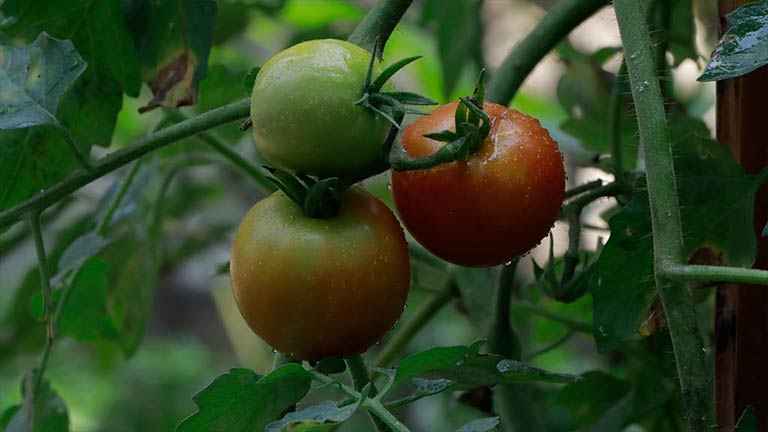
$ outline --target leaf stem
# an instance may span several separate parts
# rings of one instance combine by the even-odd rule
[[[362,407],[377,417],[393,430],[397,432],[409,432],[409,429],[393,415],[377,399],[367,398],[362,403]],[[355,400],[359,400],[363,397],[362,394],[346,385],[325,375],[312,370],[306,370],[312,379],[326,386],[334,388],[338,390],[345,395]]]
[[[396,330],[388,342],[382,349],[376,359],[376,364],[380,367],[387,367],[400,353],[407,345],[414,336],[454,297],[457,288],[452,275],[446,283],[441,292],[433,295],[416,311],[413,317]]]
[[[734,267],[703,265],[667,265],[662,270],[663,275],[677,282],[697,282],[701,281],[722,282],[768,285],[768,270]]]
[[[585,192],[599,187],[603,185],[603,181],[601,179],[597,179],[580,185],[568,190],[564,192],[564,200],[566,200],[581,194]]]
[[[623,59],[621,65],[613,83],[612,92],[610,103],[610,116],[609,120],[610,128],[610,139],[611,157],[616,178],[618,179],[622,177],[624,172],[623,161],[622,134],[621,125],[624,103],[624,96],[626,84],[624,78],[626,74],[626,59]]]
[[[134,162],[123,181],[118,191],[112,198],[106,213],[95,230],[98,235],[105,235],[110,222],[125,195],[130,188],[130,186],[135,176],[140,169],[142,160],[140,159]]]
[[[707,364],[704,346],[698,326],[694,302],[688,286],[675,282],[665,275],[663,270],[681,263],[683,258],[683,239],[672,152],[669,139],[662,96],[653,55],[646,18],[642,3],[635,0],[615,0],[614,5],[627,61],[627,66],[637,117],[642,147],[645,157],[654,246],[654,266],[657,291],[665,310],[678,372],[683,399],[685,420],[691,432],[708,431],[713,423],[713,395],[712,374]]]
[[[226,105],[148,135],[117,151],[99,160],[94,166],[94,171],[90,173],[84,170],[77,170],[51,187],[20,203],[0,213],[0,230],[12,225],[29,213],[47,208],[66,196],[95,180],[153,151],[172,143],[220,125],[245,118],[249,112],[249,99],[244,99],[239,101]]]
[[[61,134],[70,150],[82,168],[89,172],[94,172],[95,168],[90,161],[88,156],[83,153],[78,146],[74,138],[66,127],[57,120],[58,119],[53,118],[54,122],[53,125],[56,130]]]
[[[485,98],[489,101],[502,104],[509,104],[525,79],[540,60],[574,29],[578,25],[604,6],[608,5],[608,0],[562,0],[557,3],[528,35],[515,46],[492,77],[487,87]]]
[[[54,303],[52,291],[50,285],[50,276],[44,241],[40,219],[40,212],[34,212],[29,219],[30,227],[33,235],[36,249],[43,301],[43,311],[42,318],[46,324],[46,344],[38,367],[36,372],[34,388],[34,395],[36,396],[40,387],[54,339],[53,316],[53,311]]]
[[[376,49],[376,55],[381,59],[385,44],[394,29],[414,0],[379,0],[368,13],[349,37],[348,41],[364,48],[371,52]]]

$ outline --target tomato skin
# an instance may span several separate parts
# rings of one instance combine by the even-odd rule
[[[395,323],[401,314],[407,297],[410,280],[409,254],[403,231],[398,221],[386,205],[366,191],[356,187],[345,191],[338,216],[327,219],[315,219],[305,216],[299,207],[279,191],[256,204],[246,215],[237,232],[232,249],[230,271],[233,290],[240,312],[252,330],[278,351],[300,360],[318,360],[331,356],[344,357],[361,353],[378,341]]]
[[[371,54],[362,48],[346,41],[327,39],[307,41],[293,46],[277,54],[264,64],[257,76],[251,96],[251,115],[255,144],[263,156],[279,166],[302,173],[321,176],[354,176],[381,157],[381,149],[391,126],[384,118],[355,103],[361,99]],[[377,61],[373,71],[374,77],[380,73],[381,67]],[[384,90],[391,90],[391,85],[386,84]]]
[[[536,246],[552,227],[561,209],[565,185],[565,173],[562,157],[555,142],[536,119],[500,105],[485,102],[484,110],[492,120],[491,132],[479,149],[465,161],[443,164],[426,170],[397,172],[392,170],[391,185],[398,212],[410,233],[427,249],[447,261],[464,266],[491,266],[507,262]],[[401,140],[404,151],[412,157],[430,156],[445,144],[422,136],[447,129],[454,130],[454,115],[458,101],[441,107],[415,121],[405,130]]]

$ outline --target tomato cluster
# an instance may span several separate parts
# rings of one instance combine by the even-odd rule
[[[400,316],[408,293],[410,270],[407,242],[398,220],[385,204],[360,187],[348,185],[370,174],[370,166],[386,166],[394,136],[393,119],[402,120],[402,102],[421,104],[429,100],[407,92],[392,92],[391,84],[378,82],[377,75],[390,76],[367,51],[351,43],[335,40],[318,40],[300,43],[277,54],[260,69],[252,90],[251,113],[254,139],[259,152],[277,167],[274,180],[282,189],[253,206],[242,222],[233,241],[230,270],[233,289],[238,306],[248,325],[274,348],[296,359],[311,360],[359,354],[378,341]],[[402,135],[401,147],[395,146],[407,158],[425,160],[444,149],[456,152],[452,160],[419,169],[392,172],[392,191],[400,217],[418,242],[441,258],[460,265],[487,266],[504,263],[532,248],[545,236],[559,213],[564,190],[564,168],[557,145],[535,119],[499,105],[457,102],[442,106],[413,122]],[[370,101],[391,104],[380,109]],[[472,125],[458,120],[464,115]]]

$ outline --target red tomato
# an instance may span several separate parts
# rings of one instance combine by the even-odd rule
[[[299,360],[318,360],[330,356],[343,357],[361,353],[379,340],[394,324],[401,314],[407,297],[410,279],[409,255],[403,231],[398,221],[385,204],[361,188],[353,187],[343,194],[339,214],[329,219],[317,219],[306,216],[299,207],[280,191],[256,204],[248,213],[239,227],[233,244],[230,265],[232,286],[239,309],[249,326],[276,350]]]
[[[397,209],[407,228],[417,241],[436,255],[452,263],[468,266],[490,266],[505,263],[533,248],[549,233],[561,209],[565,185],[565,173],[562,157],[555,142],[537,120],[520,112],[497,104],[485,103],[484,110],[492,121],[491,131],[477,152],[464,161],[447,163],[425,170],[392,172],[391,186]],[[458,101],[440,107],[410,124],[401,138],[403,150],[412,157],[427,157],[446,144],[422,136],[448,129],[454,130],[454,116]]]

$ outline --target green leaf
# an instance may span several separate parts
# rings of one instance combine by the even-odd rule
[[[148,83],[153,93],[153,97],[146,107],[140,108],[141,113],[160,106],[177,107],[196,103],[198,84],[206,75],[209,53],[213,40],[217,9],[216,0],[176,1],[124,0],[123,7],[126,13],[126,22],[139,53],[142,79]]]
[[[83,264],[73,279],[66,306],[63,310],[57,324],[57,329],[62,333],[83,341],[108,340],[119,341],[121,337],[117,324],[113,318],[109,309],[110,305],[108,294],[110,284],[108,271],[110,266],[101,260],[91,259]]]
[[[543,382],[550,383],[571,383],[581,380],[580,376],[575,375],[551,372],[531,366],[525,363],[518,361],[503,359],[497,365],[497,369],[501,372],[505,383]]]
[[[500,424],[499,417],[491,417],[487,418],[483,418],[474,420],[466,424],[459,428],[457,432],[485,432],[493,430]]]
[[[733,432],[759,432],[759,425],[758,425],[756,412],[753,406],[749,405],[744,411],[738,421],[733,430]]]
[[[588,372],[583,375],[583,380],[564,386],[555,396],[552,402],[567,409],[575,422],[580,428],[585,428],[598,420],[613,406],[625,397],[629,392],[631,388],[629,384],[603,372]]]
[[[14,412],[6,427],[6,432],[65,432],[69,430],[69,419],[66,405],[64,401],[51,387],[49,382],[43,378],[35,395],[35,381],[33,373],[27,373],[22,380],[22,403],[19,409]]]
[[[761,235],[763,238],[768,237],[768,223],[767,223],[763,230]]]
[[[591,55],[579,52],[567,45],[558,51],[566,64],[566,70],[558,82],[557,89],[558,100],[567,113],[567,118],[560,126],[563,131],[579,140],[584,148],[600,153],[610,153],[611,149],[610,125],[607,123],[611,117],[612,98],[615,76],[604,70],[600,64],[601,51]],[[625,169],[636,169],[638,138],[636,130],[636,122],[630,114],[630,105],[624,105],[621,110],[620,123],[620,138],[623,151],[623,163]]]
[[[252,68],[247,72],[243,78],[243,88],[247,96],[250,96],[257,76],[261,68],[257,66]]]
[[[357,409],[356,404],[348,405],[344,407],[339,407],[334,403],[330,401],[326,401],[316,405],[314,405],[300,411],[289,413],[279,421],[272,422],[266,427],[265,432],[313,432],[330,431],[334,430],[342,423],[351,417]]]
[[[226,431],[231,432],[246,431],[261,432],[271,422],[279,418],[286,409],[300,401],[310,389],[311,381],[309,374],[298,364],[285,364],[262,378],[248,369],[230,369],[229,373],[219,376],[209,385],[192,398],[198,407],[198,412],[184,420],[176,429],[180,432]]]
[[[746,173],[735,161],[729,149],[709,138],[703,123],[674,111],[669,122],[675,162],[676,182],[679,194],[682,221],[687,230],[684,234],[685,252],[688,259],[704,247],[716,257],[728,265],[749,267],[755,259],[756,241],[752,228],[753,224],[754,189],[757,185],[756,178]],[[600,350],[607,350],[638,335],[638,329],[645,318],[655,293],[653,274],[653,250],[649,204],[643,178],[637,185],[635,195],[625,208],[610,220],[611,235],[599,257],[589,284],[594,306],[594,337]],[[717,199],[711,198],[716,190]]]
[[[700,81],[711,81],[728,79],[744,75],[768,63],[768,0],[760,0],[748,3],[728,14],[726,18],[730,27],[717,44],[711,59],[704,72],[699,78]]]
[[[0,28],[10,36],[19,37],[29,40],[40,32],[45,31],[55,38],[71,40],[91,68],[104,72],[118,82],[130,96],[137,96],[140,86],[140,80],[136,52],[123,22],[124,18],[119,0],[73,0],[64,2],[57,0],[6,0],[0,7],[0,11],[7,19],[0,23]]]
[[[356,5],[347,1],[337,0],[314,0],[310,2],[304,1],[288,1],[279,15],[283,21],[296,27],[301,30],[308,31],[319,29],[338,22],[356,22],[362,19],[364,15],[363,11]]]
[[[58,125],[56,115],[60,101],[75,81],[86,68],[86,64],[77,52],[70,41],[63,41],[51,38],[43,32],[32,44],[18,47],[0,46],[0,87],[4,88],[0,96],[0,130],[21,128],[47,124]]]
[[[468,64],[474,64],[481,68],[484,63],[482,56],[482,38],[483,34],[481,14],[483,7],[483,0],[444,0],[425,2],[424,7],[423,23],[436,26],[437,41],[443,77],[443,95],[447,99],[456,87],[463,72]]]
[[[502,376],[496,366],[502,358],[495,355],[483,355],[477,354],[477,345],[468,346],[435,347],[407,357],[401,361],[397,367],[394,384],[398,384],[409,381],[414,378],[424,378],[432,380],[439,379],[445,379],[471,387],[495,385],[502,381]]]
[[[0,24],[0,33],[8,40],[32,42],[43,30],[54,38],[71,40],[88,67],[63,100],[59,108],[59,121],[67,128],[82,152],[86,155],[93,146],[109,147],[117,115],[122,105],[124,91],[131,96],[138,96],[141,82],[135,49],[125,26],[119,0],[74,0],[70,1],[48,0],[6,0],[0,4],[0,13],[4,18]],[[13,174],[0,177],[0,210],[5,209],[52,185],[78,167],[58,132],[52,129],[33,129],[0,133],[0,172]]]
[[[146,164],[137,173],[112,217],[105,237],[91,231],[74,240],[64,252],[59,262],[59,271],[53,279],[60,292],[69,288],[69,294],[59,322],[60,331],[82,341],[105,340],[118,343],[126,355],[131,356],[140,344],[153,300],[160,260],[160,236],[154,233],[152,205],[156,196],[152,193],[160,179],[152,175],[162,172],[153,164]],[[122,180],[117,180],[102,198],[96,220],[101,220],[111,203],[114,195],[122,184]]]

